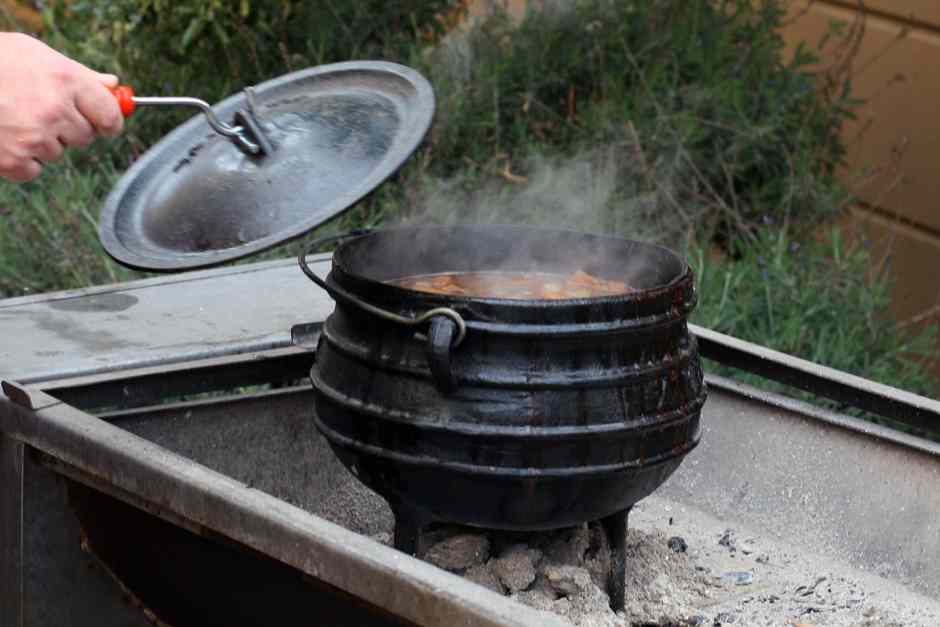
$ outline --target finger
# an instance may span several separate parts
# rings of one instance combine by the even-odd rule
[[[13,168],[5,171],[0,170],[0,176],[16,183],[21,183],[30,181],[38,177],[42,169],[42,165],[38,162],[32,159],[28,159],[17,163]]]
[[[116,75],[104,73],[98,73],[97,76],[99,82],[109,89],[113,89],[119,85],[119,79]]]
[[[61,158],[64,151],[64,147],[57,138],[48,138],[33,148],[33,158],[44,163],[48,163],[57,161]]]
[[[95,137],[95,130],[90,123],[76,108],[72,112],[68,117],[65,123],[61,125],[58,131],[58,138],[66,147],[86,147],[94,141]]]
[[[77,93],[75,103],[77,110],[91,125],[98,134],[112,137],[118,135],[123,129],[123,118],[116,99],[109,89],[100,83],[91,83]]]

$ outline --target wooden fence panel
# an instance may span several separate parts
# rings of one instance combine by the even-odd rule
[[[844,132],[850,149],[848,180],[857,182],[864,172],[874,170],[880,173],[858,189],[862,201],[843,225],[871,241],[877,262],[886,259],[896,283],[891,311],[899,320],[940,321],[940,131],[940,35],[940,0],[865,0],[865,35],[854,63],[857,74],[853,89],[868,102],[858,111],[859,119]],[[825,1],[791,0],[790,8],[794,18],[783,34],[791,47],[801,40],[811,45],[819,41],[834,20],[850,23],[860,15],[857,1],[849,0],[829,0]],[[832,62],[824,53],[823,62]],[[936,371],[940,379],[940,359]]]

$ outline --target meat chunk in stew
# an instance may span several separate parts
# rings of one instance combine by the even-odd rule
[[[434,294],[489,298],[545,300],[578,299],[627,294],[633,291],[625,282],[599,278],[582,271],[566,275],[529,272],[471,272],[413,276],[389,282],[400,287]]]

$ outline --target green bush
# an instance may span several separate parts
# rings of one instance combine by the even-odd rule
[[[607,212],[642,193],[660,194],[654,214],[677,213],[686,219],[683,227],[709,225],[728,241],[754,233],[765,213],[810,221],[836,213],[848,198],[833,176],[845,153],[838,132],[851,113],[848,81],[812,73],[815,57],[802,48],[786,62],[779,30],[785,13],[779,0],[698,2],[679,0],[582,0],[555,3],[543,11],[532,11],[518,27],[500,14],[484,21],[467,36],[451,35],[435,54],[426,54],[428,44],[440,42],[447,15],[465,5],[460,0],[424,0],[351,2],[283,0],[202,1],[122,0],[106,3],[87,1],[57,4],[46,14],[52,43],[89,64],[118,73],[141,93],[195,95],[214,102],[244,86],[304,66],[358,58],[385,58],[416,66],[432,79],[438,98],[438,118],[423,151],[398,177],[400,192],[387,207],[376,207],[374,198],[366,201],[368,214],[414,214],[415,202],[402,191],[422,187],[428,181],[460,177],[470,189],[498,179],[509,163],[523,177],[534,156],[578,152],[597,145],[620,145],[642,156],[643,166],[620,172],[623,184],[611,198]],[[121,166],[192,112],[150,111],[137,115],[116,155]]]
[[[56,3],[46,12],[47,36],[54,46],[99,69],[116,73],[142,95],[187,95],[215,102],[247,86],[304,67],[354,59],[388,59],[409,62],[420,42],[433,41],[439,36],[444,23],[441,17],[456,4],[456,0],[357,0],[353,2],[334,0],[116,0],[109,2],[82,0],[69,3]],[[137,149],[143,149],[193,112],[172,115],[165,111],[140,114],[129,128]]]
[[[532,12],[519,28],[498,17],[485,23],[460,44],[445,49],[429,69],[440,97],[438,123],[432,136],[431,173],[446,177],[505,159],[521,165],[533,151],[577,151],[596,144],[632,143],[647,163],[646,191],[656,191],[664,169],[673,192],[672,212],[692,214],[697,222],[718,226],[725,238],[750,237],[767,214],[814,223],[839,211],[848,197],[833,175],[845,156],[839,133],[843,122],[851,117],[849,82],[834,75],[818,75],[810,70],[817,58],[801,47],[789,61],[783,60],[783,4],[775,1],[725,0],[720,2],[579,0],[552,10]],[[626,181],[633,191],[638,176]]]
[[[937,391],[936,380],[925,366],[935,360],[937,332],[935,325],[916,333],[904,331],[886,313],[890,300],[891,280],[884,274],[869,276],[872,265],[869,251],[863,243],[845,244],[839,230],[833,229],[826,240],[801,243],[791,238],[785,227],[775,231],[768,228],[759,233],[756,243],[744,247],[741,259],[709,258],[702,248],[693,248],[691,258],[701,299],[692,321],[705,327],[840,370],[927,396],[934,396]],[[717,372],[780,391],[787,388],[726,368],[716,368]],[[827,403],[830,407],[843,408],[834,403]]]
[[[0,298],[128,280],[136,275],[113,262],[106,256],[97,241],[97,205],[117,180],[117,174],[109,160],[101,160],[78,153],[67,157],[63,163],[48,167],[41,184],[17,185],[0,182]]]

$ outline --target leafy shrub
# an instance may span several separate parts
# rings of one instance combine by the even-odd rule
[[[41,184],[19,185],[0,183],[0,298],[105,283],[113,283],[131,279],[134,274],[111,261],[104,253],[97,241],[97,204],[117,180],[117,174],[109,160],[100,160],[77,154],[66,157],[63,163],[48,167]]]
[[[673,212],[703,207],[711,224],[717,223],[728,238],[751,237],[767,213],[815,223],[822,217],[831,216],[842,207],[847,197],[833,175],[845,156],[839,133],[843,122],[851,117],[849,82],[834,75],[816,75],[810,70],[817,58],[802,47],[785,63],[780,30],[785,6],[777,1],[724,0],[720,2],[580,0],[532,14],[517,28],[500,17],[488,21],[458,45],[447,47],[430,70],[440,96],[439,122],[432,136],[431,173],[445,177],[466,170],[468,162],[484,167],[502,159],[521,164],[532,151],[579,150],[588,145],[633,142],[653,172],[666,168],[683,181],[673,195]],[[652,175],[646,187],[656,188],[660,180]]]
[[[521,177],[534,154],[582,151],[596,145],[629,145],[646,163],[646,172],[623,172],[624,188],[614,195],[608,211],[617,212],[617,202],[644,193],[664,193],[670,202],[656,209],[686,215],[689,222],[714,226],[727,241],[754,233],[766,213],[811,221],[837,212],[847,197],[832,175],[845,155],[838,131],[851,114],[848,81],[812,73],[815,57],[802,47],[788,63],[783,60],[782,24],[785,10],[781,1],[587,0],[551,3],[545,10],[531,11],[519,26],[500,14],[484,21],[466,36],[448,36],[434,55],[424,54],[428,44],[440,42],[444,31],[468,4],[465,0],[422,0],[353,2],[282,0],[199,1],[125,0],[103,3],[84,0],[54,5],[47,15],[52,43],[92,65],[118,73],[141,93],[196,95],[212,102],[248,85],[300,67],[356,58],[385,58],[414,65],[430,76],[438,97],[438,118],[422,154],[398,178],[402,188],[420,186],[419,174],[441,179],[460,175],[470,188],[514,168]],[[138,154],[192,112],[140,114],[129,127],[130,152],[124,147],[118,156]],[[400,193],[390,204],[396,209],[414,206]],[[366,201],[368,213],[395,213],[374,206],[375,198]]]
[[[432,41],[442,33],[448,13],[463,5],[456,0],[357,0],[353,2],[334,0],[116,0],[109,2],[78,0],[70,3],[54,3],[47,12],[47,32],[52,44],[85,63],[117,74],[142,95],[188,95],[214,102],[251,84],[309,66],[354,59],[389,59],[406,62],[415,54],[416,42]],[[193,112],[170,115],[165,112],[140,115],[130,129],[138,149],[148,145]]]
[[[755,243],[744,248],[741,259],[733,260],[721,256],[709,258],[702,248],[694,248],[691,256],[700,295],[700,303],[692,318],[697,324],[827,366],[927,396],[937,394],[936,382],[924,365],[935,359],[937,325],[910,334],[885,314],[890,301],[891,280],[884,274],[870,276],[871,260],[869,250],[861,243],[845,244],[839,230],[833,229],[825,240],[811,240],[802,244],[792,239],[785,227],[775,231],[768,228],[760,232]],[[779,390],[786,388],[725,368],[717,368],[718,372]]]

